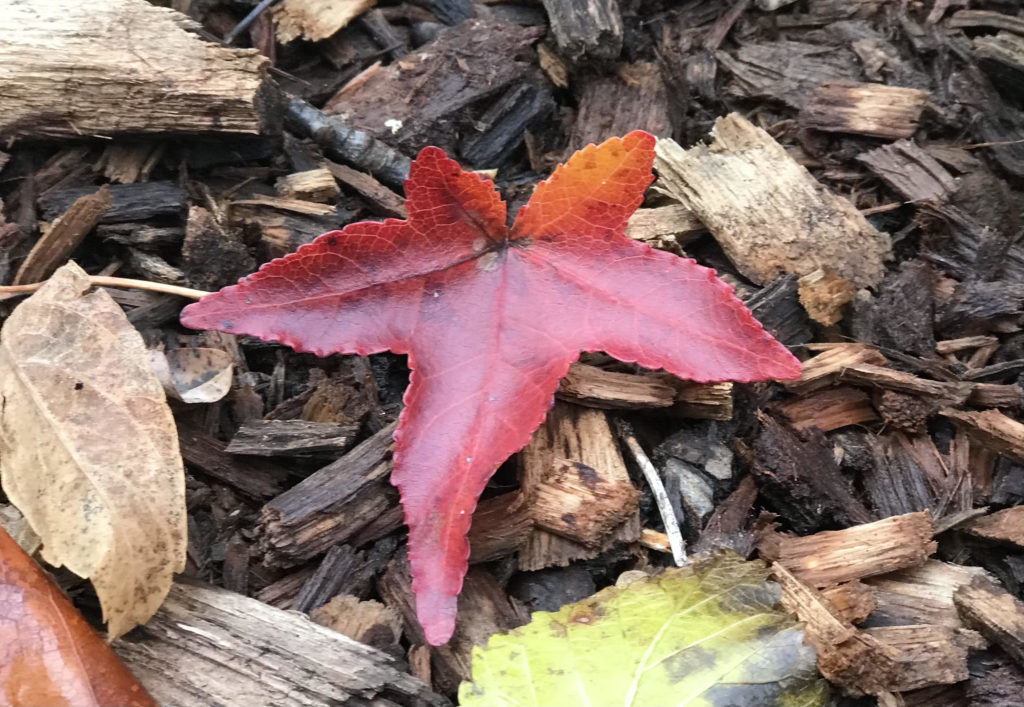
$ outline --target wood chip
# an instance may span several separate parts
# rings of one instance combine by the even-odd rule
[[[340,190],[331,171],[324,167],[316,169],[293,173],[278,179],[275,185],[279,195],[284,198],[323,203],[332,199],[339,194]]]
[[[998,410],[988,410],[979,412],[945,409],[940,411],[942,415],[952,420],[966,431],[980,444],[997,453],[1019,462],[1024,462],[1024,424],[1010,418]]]
[[[959,527],[972,535],[994,541],[1014,544],[1020,547],[1024,547],[1024,506],[1015,506],[1001,510],[971,521]]]
[[[824,587],[922,564],[936,550],[937,544],[932,540],[934,526],[931,515],[926,511],[887,518],[837,531],[825,531],[802,537],[785,536],[774,531],[766,531],[757,544],[762,556],[783,565],[802,581],[814,587]]]
[[[716,120],[710,143],[685,150],[669,139],[658,140],[655,164],[661,189],[693,211],[709,230],[741,273],[758,284],[765,284],[781,273],[806,274],[827,266],[857,288],[878,285],[884,273],[883,261],[891,256],[890,237],[875,230],[848,201],[827,191],[770,136],[735,113]]]
[[[300,37],[312,41],[319,41],[329,38],[362,13],[375,5],[376,0],[286,0],[271,10],[276,27],[276,35],[279,42],[288,43]]]
[[[851,133],[891,139],[908,138],[916,132],[919,118],[928,98],[927,92],[916,89],[868,83],[834,83],[821,84],[813,91],[799,114],[799,122],[803,127],[829,132]]]
[[[12,283],[16,285],[39,282],[45,280],[70,257],[74,250],[85,237],[97,224],[105,212],[111,208],[112,200],[108,187],[102,187],[94,193],[79,197],[52,224],[48,231],[37,241],[17,272]]]
[[[226,448],[227,453],[263,456],[296,456],[337,455],[346,451],[354,442],[359,429],[359,425],[343,425],[326,422],[310,422],[302,420],[265,420],[244,422]]]

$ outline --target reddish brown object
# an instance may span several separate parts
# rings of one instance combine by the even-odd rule
[[[0,527],[0,705],[14,707],[35,707],[41,705],[52,707],[97,707],[104,706],[149,707],[157,704],[107,645],[92,629],[52,581],[4,530]]]
[[[408,354],[412,375],[397,433],[392,482],[400,488],[409,536],[409,555],[418,615],[429,643],[442,644],[450,637],[469,551],[466,535],[479,495],[499,464],[527,443],[549,407],[559,381],[582,350],[603,350],[616,357],[700,382],[798,377],[801,364],[767,333],[712,270],[625,237],[624,228],[652,178],[654,137],[639,131],[582,149],[539,186],[510,229],[506,224],[506,208],[488,179],[463,171],[438,148],[424,148],[412,166],[406,186],[408,219],[358,223],[325,235],[293,254],[263,266],[259,272],[184,309],[181,320],[186,326],[255,335],[319,355],[391,351]]]

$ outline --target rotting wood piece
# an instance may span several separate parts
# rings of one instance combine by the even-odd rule
[[[819,85],[811,94],[800,112],[799,121],[802,127],[829,132],[851,133],[889,139],[908,138],[916,132],[919,118],[928,98],[927,91],[872,83],[834,82]]]
[[[761,285],[784,273],[803,275],[825,266],[856,287],[877,286],[884,274],[883,261],[891,255],[890,238],[872,227],[850,202],[831,193],[798,164],[770,135],[735,113],[716,120],[709,143],[685,150],[669,139],[658,140],[655,167],[659,174],[658,188],[691,209],[704,223],[742,275]]]
[[[36,243],[25,259],[12,281],[14,285],[39,282],[48,279],[50,275],[68,259],[76,247],[97,224],[104,214],[112,206],[112,199],[108,187],[101,187],[96,191],[78,198],[52,223],[50,227]]]
[[[779,563],[772,563],[773,576],[782,588],[781,602],[786,609],[796,614],[805,625],[805,637],[816,649],[818,670],[832,683],[849,695],[878,694],[885,691],[895,678],[897,670],[895,651],[884,646],[876,639],[867,635],[839,617],[836,611],[820,592],[805,584]]]
[[[513,85],[477,119],[473,121],[474,131],[465,135],[459,142],[458,153],[471,166],[494,169],[502,166],[516,155],[516,148],[525,141],[527,130],[540,124],[555,110],[556,105],[548,87],[536,79]]]
[[[1024,603],[1009,593],[993,581],[983,578],[977,578],[968,585],[962,586],[954,593],[953,599],[965,622],[975,628],[983,635],[1004,650],[1020,665],[1024,665]]]
[[[861,390],[846,385],[814,392],[781,405],[779,410],[797,431],[814,427],[827,432],[847,426],[873,422],[879,419],[868,394]]]
[[[360,600],[354,596],[342,594],[334,597],[328,602],[311,613],[312,621],[345,635],[360,643],[381,649],[397,645],[402,634],[402,621],[395,611],[380,602],[369,600]]]
[[[314,473],[264,506],[258,522],[259,537],[258,548],[264,555],[265,563],[272,566],[291,566],[306,561],[351,538],[370,523],[398,504],[397,492],[386,480],[391,472],[394,427],[393,423],[361,443],[338,460]]]
[[[832,450],[820,432],[813,429],[805,430],[803,440],[785,426],[769,416],[761,415],[762,426],[753,444],[752,473],[763,495],[779,513],[783,515],[797,532],[807,533],[832,524],[849,525],[868,523],[874,517],[854,494],[851,484],[842,474],[836,463]]]
[[[311,456],[339,454],[347,450],[355,440],[359,430],[359,425],[345,425],[323,422],[309,422],[302,420],[260,420],[244,422],[226,448],[227,453],[263,456]]]
[[[277,132],[274,90],[266,72],[269,61],[255,50],[226,47],[199,38],[200,25],[172,9],[156,7],[142,0],[104,0],[85,4],[74,0],[49,0],[39,3],[5,3],[0,6],[0,82],[5,88],[3,113],[0,117],[0,137],[72,137],[126,133],[206,133],[211,132],[270,133]],[[73,57],[74,80],[69,80],[68,57]]]
[[[658,65],[651,62],[637,62],[618,66],[614,74],[584,79],[577,117],[566,151],[567,156],[589,144],[599,144],[608,138],[639,129],[658,137],[670,136],[672,132],[670,104],[667,90]],[[557,5],[571,5],[572,1],[558,0]]]
[[[222,707],[244,704],[278,705],[282,707],[317,707],[327,704],[370,704],[447,707],[450,703],[398,667],[395,658],[314,623],[298,613],[284,611],[223,589],[175,582],[158,613],[145,624],[111,646],[159,703],[167,705],[201,704]]]
[[[628,478],[607,478],[591,467],[576,461],[556,459],[543,481],[532,492],[531,512],[536,526],[587,546],[599,547],[611,532],[636,513],[639,494]]]
[[[491,561],[510,555],[524,545],[534,530],[532,503],[521,491],[515,491],[481,501],[474,512],[468,536],[471,550],[469,560],[471,564]]]
[[[937,547],[933,540],[934,526],[930,513],[923,511],[889,518],[836,531],[825,531],[802,537],[785,536],[771,529],[764,530],[758,543],[758,548],[762,556],[784,566],[802,581],[814,587],[825,587],[843,582],[881,574],[924,563]]]
[[[282,43],[287,43],[299,38],[311,41],[319,41],[329,38],[362,13],[374,5],[376,0],[286,0],[270,10],[276,29],[276,39]]]
[[[569,371],[560,383],[557,395],[562,399],[590,407],[613,409],[631,409],[669,407],[675,403],[676,390],[656,374],[634,374],[609,371],[576,362],[570,365]]]

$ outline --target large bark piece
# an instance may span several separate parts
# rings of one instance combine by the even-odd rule
[[[328,704],[367,705],[449,705],[448,701],[396,666],[395,658],[314,623],[301,614],[285,611],[223,589],[176,583],[158,613],[145,625],[112,646],[146,688],[163,705],[198,704],[225,707],[241,704],[310,707]]]
[[[106,0],[84,3],[73,0],[48,0],[44,2],[8,2],[0,5],[0,86],[4,87],[4,108],[0,117],[0,137],[72,137],[126,133],[183,133],[232,132],[252,134],[274,132],[274,110],[268,110],[273,90],[266,75],[267,60],[254,50],[230,48],[207,42],[192,32],[200,27],[182,14],[139,0]]]
[[[889,236],[874,229],[850,202],[827,191],[767,133],[735,113],[716,120],[710,142],[685,150],[671,140],[659,140],[655,162],[661,188],[693,211],[701,219],[743,276],[763,285],[782,273],[804,275],[826,266],[858,288],[878,285],[884,274],[883,261],[892,255]]]

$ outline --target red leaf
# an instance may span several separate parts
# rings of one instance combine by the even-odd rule
[[[1,527],[0,529],[0,704],[15,707],[45,705],[54,706],[97,707],[103,705],[141,707],[155,707],[155,702],[103,640],[96,634],[52,581]]]
[[[413,164],[406,184],[408,221],[360,222],[325,235],[291,255],[264,265],[259,272],[184,309],[182,324],[254,335],[318,354],[391,351],[408,354],[412,376],[396,437],[392,482],[400,488],[409,534],[409,554],[420,621],[430,644],[442,644],[450,637],[469,550],[466,535],[475,505],[489,477],[508,456],[525,445],[546,414],[559,380],[582,350],[604,350],[615,357],[698,381],[794,378],[801,364],[771,337],[711,270],[627,238],[622,230],[650,182],[655,140],[644,132],[634,132],[579,151],[539,187],[510,230],[506,227],[505,208],[489,180],[463,171],[438,148],[426,147]]]

